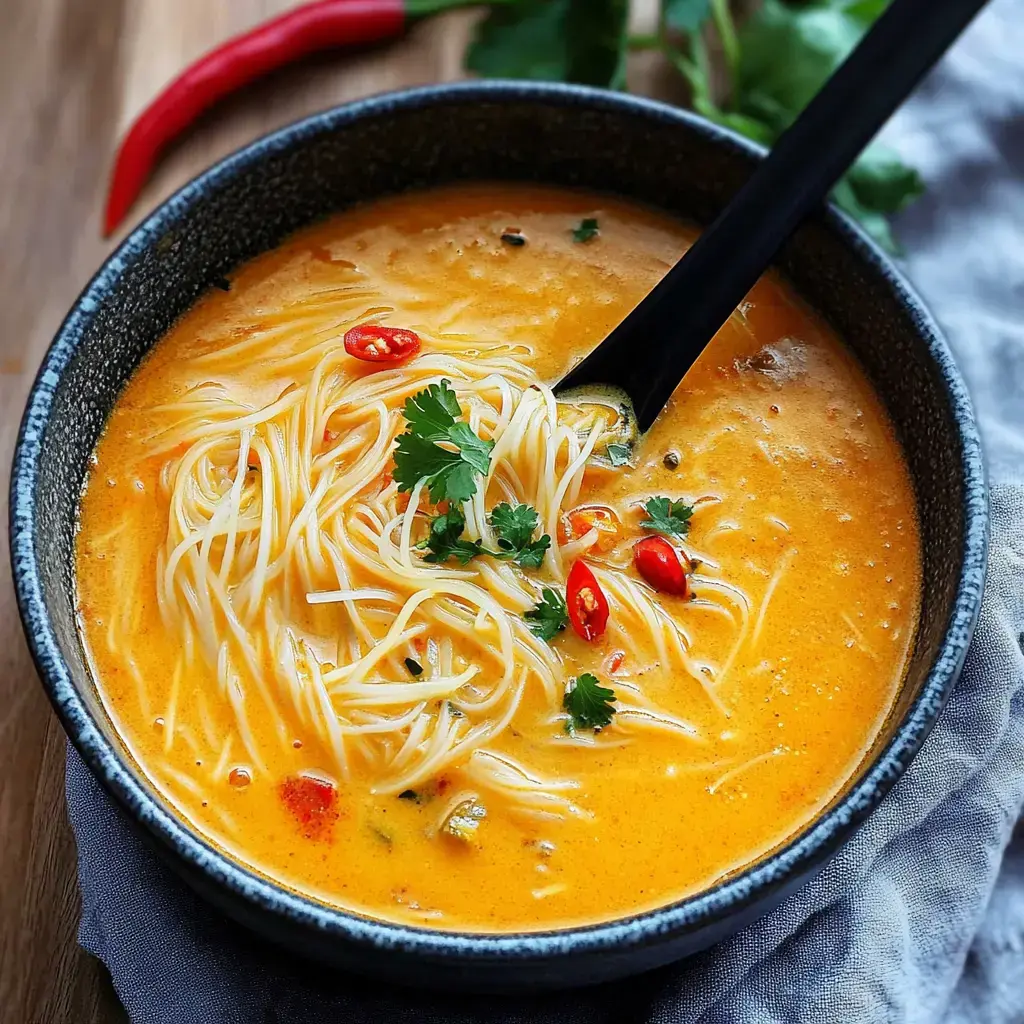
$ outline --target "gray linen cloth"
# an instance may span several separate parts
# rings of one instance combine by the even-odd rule
[[[988,458],[992,495],[991,562],[981,619],[963,676],[935,730],[911,768],[864,827],[821,875],[763,920],[697,958],[634,980],[580,992],[511,999],[456,998],[397,990],[331,971],[308,969],[226,924],[191,893],[139,841],[72,750],[68,752],[67,797],[78,846],[83,909],[80,943],[105,962],[133,1021],[216,1024],[406,1021],[601,1022],[736,1024],[1022,1024],[1024,1020],[1024,829],[1011,841],[1024,798],[1024,325],[1024,15],[1018,0],[995,0],[890,126],[886,137],[923,171],[929,191],[900,221],[907,271],[946,331],[975,398]]]

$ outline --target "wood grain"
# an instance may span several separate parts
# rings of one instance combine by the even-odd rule
[[[293,3],[277,0],[0,0],[4,28],[0,35],[0,236],[0,457],[8,468],[25,396],[45,348],[71,302],[111,247],[98,237],[104,179],[117,137],[166,81],[186,63],[218,42]],[[0,510],[0,780],[0,1024],[82,1024],[126,1019],[102,966],[82,952],[75,941],[78,911],[74,845],[63,804],[64,738],[39,685],[18,624],[7,557],[6,510]],[[457,78],[473,14],[459,12],[430,19],[392,45],[358,53],[332,54],[273,76],[213,111],[168,154],[131,216],[132,222],[203,167],[262,133],[318,109],[385,89]],[[631,68],[631,82],[656,77],[657,69],[642,61]],[[657,0],[640,0],[635,6],[639,24],[649,20]],[[6,472],[0,501],[6,502]]]
[[[289,4],[283,0],[233,0],[229,5],[189,0],[3,0],[5,27],[0,39],[0,234],[5,246],[0,271],[0,450],[5,468],[9,465],[24,399],[44,350],[72,301],[111,246],[99,239],[99,216],[105,176],[117,136],[169,78],[203,50]],[[10,580],[4,507],[0,601],[0,1020],[5,1024],[77,1024],[125,1020],[104,969],[76,945],[78,903],[74,845],[63,804],[64,737],[38,683],[20,630]],[[131,217],[133,221],[202,168],[260,134],[326,106],[385,89],[458,77],[467,17],[451,15],[423,24],[393,45],[360,53],[330,55],[276,75],[211,113],[167,156]]]

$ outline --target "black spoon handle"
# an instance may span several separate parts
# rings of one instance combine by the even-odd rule
[[[603,343],[559,383],[557,391],[596,384],[616,384],[631,397],[641,431],[649,428],[684,375],[769,264],[776,252],[805,216],[815,208],[903,100],[983,6],[986,0],[895,0],[775,146],[731,202],[679,262]]]

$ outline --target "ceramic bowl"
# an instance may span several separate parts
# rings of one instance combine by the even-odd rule
[[[960,671],[979,608],[986,556],[987,512],[983,469],[975,423],[963,383],[936,325],[890,261],[838,212],[826,209],[802,227],[777,261],[802,295],[828,319],[861,361],[892,416],[915,482],[923,544],[924,580],[921,622],[906,683],[878,741],[844,791],[784,846],[709,890],[656,910],[598,925],[526,934],[479,935],[408,927],[360,918],[289,891],[224,855],[172,813],[124,750],[91,682],[76,626],[73,554],[78,502],[94,445],[119,391],[150,348],[216,279],[313,221],[354,203],[401,191],[460,181],[527,181],[610,192],[662,208],[696,223],[708,223],[747,177],[761,154],[755,147],[679,109],[595,89],[494,81],[440,86],[371,98],[315,116],[259,140],[201,175],[152,213],[106,262],[73,307],[48,352],[29,398],[15,456],[10,507],[14,580],[26,634],[44,686],[72,742],[105,788],[173,866],[209,901],[235,920],[300,954],[403,981],[483,990],[572,986],[645,970],[703,949],[761,916],[819,871],[907,768],[934,723]]]

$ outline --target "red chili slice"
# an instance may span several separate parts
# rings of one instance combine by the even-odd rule
[[[311,776],[296,775],[285,778],[278,786],[278,793],[286,808],[292,813],[305,838],[318,841],[329,838],[331,827],[339,816],[337,791],[331,783]]]
[[[566,590],[566,599],[569,618],[575,632],[586,641],[592,641],[604,634],[609,614],[609,606],[606,598],[590,568],[580,559],[573,564],[568,576]]]
[[[682,562],[675,548],[662,537],[652,536],[641,540],[634,545],[634,559],[637,570],[648,583],[660,592],[688,598],[690,590],[689,582]]]
[[[344,338],[344,348],[349,355],[364,361],[394,364],[405,360],[420,351],[421,343],[418,335],[408,329],[386,327],[374,324],[365,324],[349,329]]]

